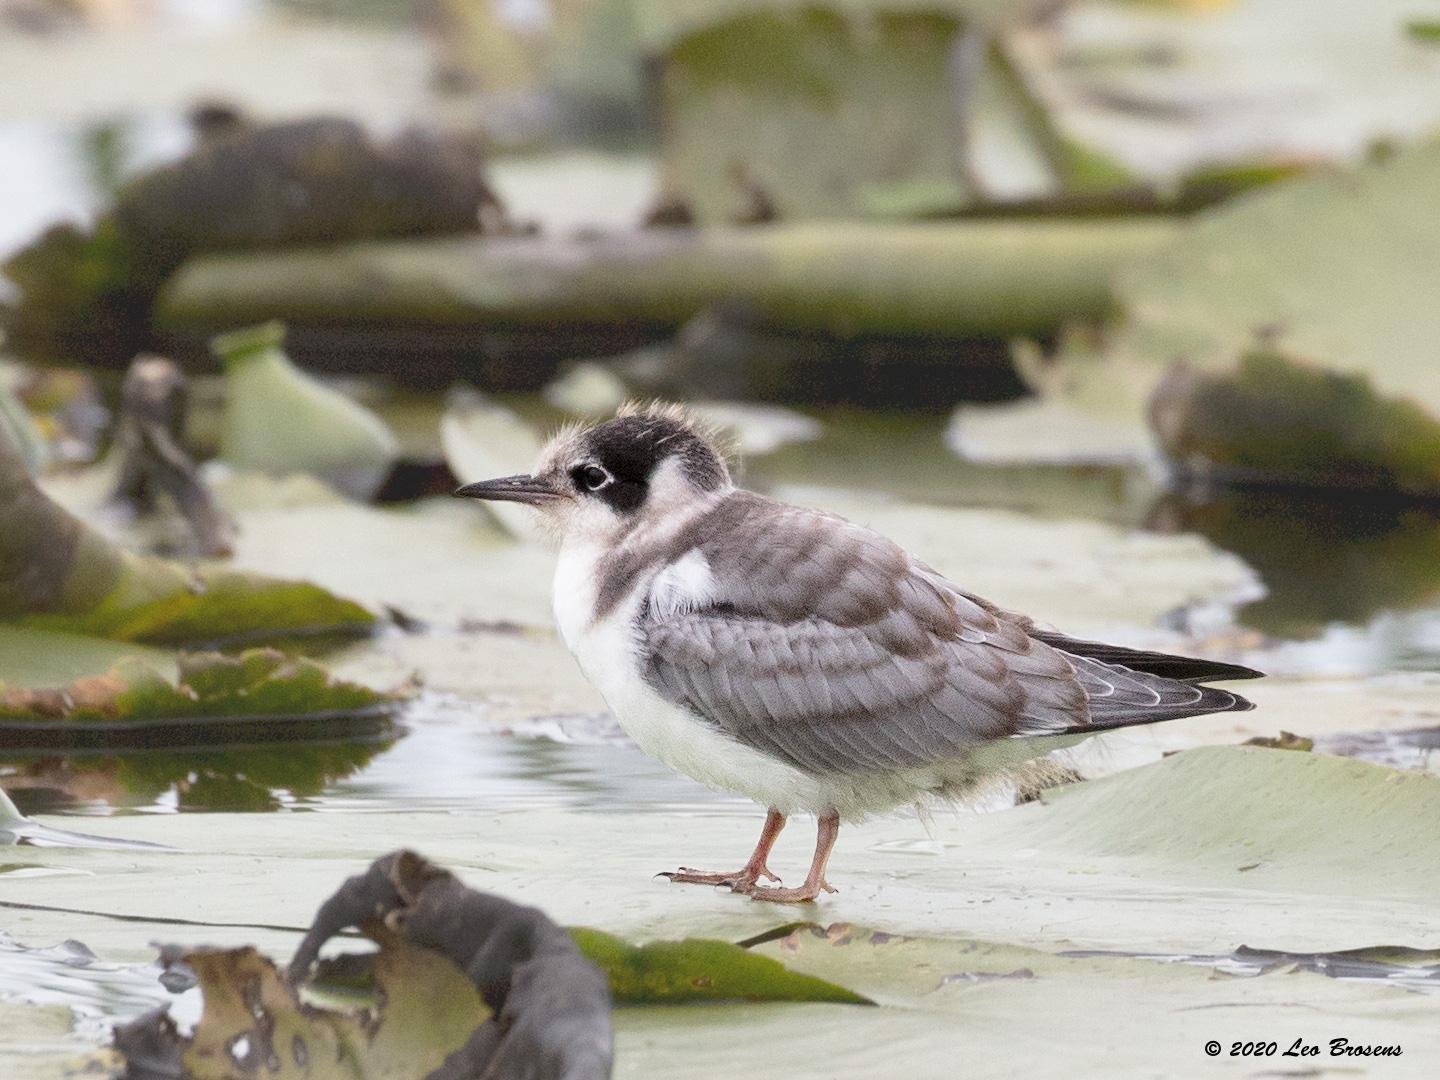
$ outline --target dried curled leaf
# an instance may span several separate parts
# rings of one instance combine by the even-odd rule
[[[205,1008],[191,1038],[182,1037],[165,1011],[155,1011],[115,1031],[115,1047],[127,1063],[127,1080],[433,1080],[550,1080],[606,1080],[612,1065],[610,999],[603,974],[582,957],[569,937],[540,911],[468,889],[449,872],[406,850],[377,859],[364,874],[349,879],[323,904],[285,974],[253,948],[223,950],[166,948],[161,959],[171,971],[188,966],[201,987]],[[373,957],[371,994],[357,1007],[331,1010],[306,1001],[300,991],[323,946],[336,932],[356,926],[381,947]]]
[[[193,970],[204,997],[203,1012],[191,1038],[182,1037],[165,1011],[153,1012],[116,1031],[116,1047],[128,1062],[131,1080],[182,1076],[195,1080],[361,1080],[420,1080],[441,1066],[448,1054],[462,1046],[475,1028],[489,1020],[490,1012],[474,986],[452,962],[433,950],[416,946],[376,923],[367,929],[381,947],[374,960],[374,1002],[354,1009],[327,1009],[306,1003],[271,961],[253,948],[165,950],[162,956],[172,970],[180,962]]]
[[[186,430],[190,404],[189,382],[176,364],[165,357],[141,354],[133,360],[122,387],[122,413],[116,428],[114,455],[119,467],[111,501],[144,513],[154,512],[160,491],[168,495],[187,524],[197,551],[206,557],[221,558],[233,555],[235,523],[220,507],[186,446]]]

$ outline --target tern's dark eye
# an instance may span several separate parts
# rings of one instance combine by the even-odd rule
[[[594,465],[578,466],[571,471],[571,475],[577,486],[583,490],[593,492],[601,489],[611,482],[611,476],[603,469]]]

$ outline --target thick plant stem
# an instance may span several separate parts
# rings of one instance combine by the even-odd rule
[[[1050,332],[1069,320],[1099,318],[1109,307],[1111,274],[1125,259],[1154,250],[1179,231],[1177,222],[1160,218],[1138,222],[1044,221],[888,225],[847,222],[730,229],[656,230],[597,238],[514,237],[375,243],[338,248],[198,259],[186,265],[163,293],[155,314],[159,327],[186,335],[265,318],[282,318],[298,324],[455,328],[562,331],[565,327],[643,325],[673,329],[716,302],[743,302],[777,329],[836,335],[1012,336]]]

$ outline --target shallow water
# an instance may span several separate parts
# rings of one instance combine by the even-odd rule
[[[124,965],[104,962],[80,942],[68,941],[41,946],[18,942],[8,933],[0,929],[0,996],[41,1005],[64,1005],[74,1010],[77,1035],[97,1040],[105,1039],[112,1024],[132,1019],[151,1009],[171,1004],[178,1021],[198,1019],[200,1002],[198,991],[183,995],[172,995],[159,983],[160,965]]]
[[[589,813],[640,807],[660,813],[755,814],[749,801],[712,792],[671,772],[627,742],[606,716],[538,718],[517,735],[486,721],[483,707],[427,694],[411,706],[394,738],[367,743],[275,744],[211,750],[190,749],[61,757],[0,755],[0,778],[22,812],[82,816],[136,813],[219,812],[351,812],[492,810],[561,805]]]

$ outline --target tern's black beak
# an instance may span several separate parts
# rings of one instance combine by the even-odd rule
[[[461,487],[453,492],[453,496],[495,501],[509,501],[532,505],[538,505],[565,495],[544,479],[530,475],[516,475],[473,483]]]

